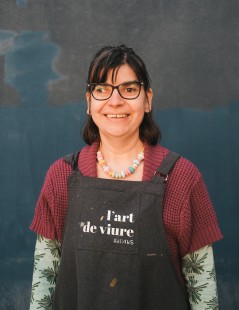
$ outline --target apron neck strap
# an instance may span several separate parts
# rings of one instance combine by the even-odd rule
[[[165,178],[165,181],[167,181],[168,177],[169,174],[172,169],[176,163],[176,162],[180,157],[180,155],[176,153],[172,152],[169,152],[168,154],[156,171],[154,173],[154,177],[153,175],[152,181],[157,181],[158,178],[157,175],[158,174]],[[78,165],[78,160],[80,152],[81,151],[77,151],[77,152],[70,154],[67,155],[63,157],[63,160],[67,163],[71,165],[73,171],[77,171],[81,173],[79,170]]]
[[[78,166],[78,160],[80,152],[81,151],[77,151],[77,152],[70,154],[67,155],[63,157],[63,160],[67,163],[71,165],[73,171],[79,171],[80,173]]]
[[[177,161],[180,157],[180,155],[176,153],[170,151],[166,157],[162,162],[161,164],[155,172],[154,175],[152,179],[152,181],[156,181],[158,179],[157,174],[160,174],[163,178],[164,176],[165,181],[167,181],[168,177],[169,174],[172,169],[176,163]]]

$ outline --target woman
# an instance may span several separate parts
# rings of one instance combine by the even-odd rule
[[[153,95],[148,74],[144,62],[131,48],[122,45],[114,47],[107,46],[98,51],[92,61],[89,70],[86,97],[88,105],[88,116],[83,135],[85,141],[88,145],[79,152],[56,161],[49,169],[38,201],[31,227],[38,235],[36,245],[31,304],[31,309],[61,309],[150,309],[217,309],[218,306],[212,243],[222,238],[215,214],[200,172],[192,163],[158,144],[160,140],[160,132],[152,118],[152,99]]]

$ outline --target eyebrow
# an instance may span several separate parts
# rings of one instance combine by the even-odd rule
[[[120,83],[121,84],[115,85],[116,86],[118,86],[124,84],[139,83],[141,83],[137,80],[132,80],[134,81],[128,81]],[[103,85],[108,85],[113,86],[115,86],[114,85],[107,83],[92,83],[90,84]]]

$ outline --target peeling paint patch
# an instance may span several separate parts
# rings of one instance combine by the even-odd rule
[[[0,30],[0,54],[1,56],[5,56],[6,53],[14,47],[14,38],[16,37],[17,33],[15,32],[4,30]]]
[[[8,31],[0,31],[0,53],[4,58],[2,66],[4,71],[4,84],[3,95],[0,99],[1,100],[0,104],[4,105],[6,100],[12,92],[12,87],[20,95],[21,104],[25,106],[45,106],[48,102],[48,83],[52,81],[61,79],[62,77],[59,72],[57,72],[54,66],[54,62],[59,53],[59,47],[48,39],[48,34],[44,32],[39,32],[25,31],[20,33],[16,33]]]

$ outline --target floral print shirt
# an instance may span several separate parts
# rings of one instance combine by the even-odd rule
[[[192,310],[219,310],[218,301],[216,279],[212,246],[208,245],[194,252],[184,256],[182,262],[182,271],[186,280],[186,284],[189,295],[189,299]],[[55,288],[58,270],[60,265],[61,251],[61,244],[56,240],[49,240],[37,234],[36,249],[35,247],[34,266],[30,306],[30,310],[36,310],[40,309],[47,310],[52,310],[52,304]]]

